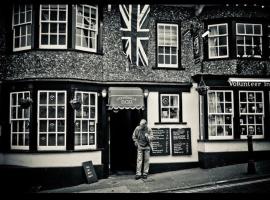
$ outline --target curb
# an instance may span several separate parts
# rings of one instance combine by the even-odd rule
[[[148,192],[150,193],[163,193],[176,191],[187,190],[199,188],[205,187],[209,186],[220,185],[231,183],[243,182],[247,181],[256,180],[267,178],[270,178],[270,174],[266,174],[257,176],[249,177],[239,178],[224,180],[213,182],[212,182],[201,184],[189,186],[180,187],[168,189],[152,191]]]

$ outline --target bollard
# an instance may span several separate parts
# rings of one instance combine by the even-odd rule
[[[255,163],[253,153],[253,146],[252,135],[248,134],[247,138],[248,144],[248,174],[255,174],[256,172]]]

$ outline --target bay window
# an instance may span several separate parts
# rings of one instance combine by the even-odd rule
[[[38,150],[65,150],[66,146],[66,91],[38,91],[38,112],[37,116],[38,120]]]
[[[20,104],[21,99],[26,99],[30,98],[30,92],[28,91],[23,91],[21,92],[11,92],[10,95],[10,117],[11,137],[11,149],[29,150],[29,135],[30,115],[30,107],[26,108],[22,108]]]
[[[232,91],[214,91],[212,90],[208,92],[208,127],[209,139],[232,139],[233,137],[233,98]]]
[[[223,58],[228,57],[228,24],[214,24],[212,25],[208,25],[209,35],[208,42],[208,46],[209,58]]]
[[[262,24],[239,23],[238,23],[236,23],[236,35],[237,43],[236,41],[237,47],[237,56],[239,57],[244,56],[242,57],[252,56],[257,57],[261,57],[262,49]]]
[[[39,47],[41,48],[60,49],[67,48],[67,30],[68,22],[67,24],[68,18],[68,7],[67,5],[55,4],[48,4],[44,5],[40,5],[40,30]]]
[[[81,103],[81,107],[77,110],[75,112],[75,149],[94,149],[96,148],[97,116],[97,93],[91,92],[86,92],[76,91],[75,94],[75,98],[78,99]]]
[[[86,5],[76,5],[76,44],[75,48],[77,49],[95,52],[97,51],[97,46],[98,26],[98,8],[94,6]]]
[[[32,25],[32,5],[26,4],[17,4],[13,6],[12,28],[13,32],[13,51],[15,51],[31,49],[31,45]]]
[[[264,122],[263,124],[264,118],[264,111],[263,92],[259,91],[239,91],[239,95],[240,101],[239,100],[240,122],[240,126],[241,138],[245,138],[249,134],[253,135],[254,138],[263,138],[264,132]]]

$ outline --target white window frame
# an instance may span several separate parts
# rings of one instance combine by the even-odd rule
[[[178,24],[168,23],[163,23],[159,22],[161,23],[157,23],[157,58],[157,67],[172,68],[178,68],[179,66],[179,62],[178,64],[179,57],[178,53],[179,49],[179,26]],[[164,39],[163,44],[165,41],[165,27],[168,26],[170,27],[170,35],[171,33],[171,27],[176,27],[177,32],[176,35],[177,39],[176,44],[172,45],[171,43],[170,45],[160,44],[159,33],[159,29],[162,25],[164,27],[164,31],[163,33]],[[159,47],[165,47],[163,48],[170,47],[170,54],[166,54],[165,52],[162,54],[164,57],[164,64],[159,63],[159,55],[160,55],[159,51]],[[171,59],[171,55],[176,56],[176,64],[166,64],[165,61],[165,55],[170,55],[170,61]],[[171,49],[172,47],[176,48],[176,54],[171,54]],[[170,41],[172,40],[170,36]],[[165,51],[165,49],[163,50]]]
[[[50,18],[50,5],[52,4],[47,4],[49,7],[48,9],[43,9],[42,6],[46,4],[40,4],[40,8],[39,25],[39,48],[42,49],[67,49],[68,35],[68,5],[64,4],[57,4],[58,8],[57,9],[57,15],[59,15],[59,5],[65,5],[66,7],[66,20],[64,21],[52,20],[54,21],[48,20],[42,20],[42,11],[44,10],[48,10],[49,12],[49,18]],[[66,27],[65,34],[59,34],[58,30],[60,30],[57,28],[57,33],[51,35],[56,35],[57,37],[57,43],[56,45],[50,44],[50,38],[51,34],[50,29],[50,24],[51,24],[56,22],[58,28],[58,26],[60,23],[65,23],[66,25]],[[48,31],[49,32],[44,35],[48,35],[48,44],[42,44],[41,37],[42,39],[42,23],[47,23],[49,24]],[[59,45],[59,35],[65,35],[65,44],[63,45]]]
[[[166,122],[173,123],[179,123],[180,121],[180,94],[168,94],[162,93],[164,94],[160,94],[160,117],[161,123],[168,123]],[[170,108],[176,108],[178,109],[177,113],[178,117],[176,118],[170,118]],[[176,96],[178,99],[178,104],[179,105],[175,106],[170,105],[170,100],[172,96]],[[169,110],[169,117],[167,118],[162,118],[162,108],[168,108]],[[169,105],[167,106],[163,106],[162,103],[162,97],[165,96],[169,96]]]
[[[75,98],[79,92],[81,95],[85,94],[89,95],[89,103],[88,105],[84,105],[83,102],[83,96],[80,97],[82,97],[81,102],[82,102],[80,110],[82,116],[79,118],[78,119],[76,115],[77,111],[75,109],[74,112],[74,135],[74,148],[75,150],[90,149],[96,149],[97,145],[97,131],[98,113],[97,96],[97,92],[79,91],[75,91]],[[88,144],[86,145],[82,145],[82,134],[87,132],[82,132],[82,121],[84,120],[89,122],[90,121],[94,121],[95,123],[94,139],[94,143],[93,145],[89,145],[89,136],[88,139]],[[89,117],[87,118],[83,117],[83,107],[88,107],[89,109]],[[75,140],[76,134],[80,134],[80,145],[76,145],[75,142]],[[93,106],[90,103],[91,99],[90,97],[91,95],[95,95],[95,105]],[[80,121],[80,132],[76,132],[76,122],[77,120]],[[95,117],[93,118],[91,118],[91,107],[96,107],[95,108]],[[89,131],[89,124],[87,130],[88,128],[87,134],[94,133]]]
[[[66,146],[67,126],[67,92],[64,90],[38,90],[38,97],[37,108],[38,106],[37,113],[37,130],[38,135],[37,140],[37,144],[38,150],[66,150]],[[57,146],[57,138],[56,141],[56,146],[48,146],[49,136],[48,138],[49,133],[48,128],[49,130],[49,120],[56,120],[56,126],[57,126],[57,119],[58,120],[64,120],[64,132],[59,132],[57,131],[57,127],[55,128],[56,129],[55,133],[56,137],[58,134],[64,134],[64,145],[62,146]],[[48,103],[49,99],[49,93],[51,92],[56,93],[56,97],[55,101],[56,103],[55,105],[56,107],[60,106],[64,106],[65,109],[64,114],[64,118],[56,118],[58,117],[53,118],[49,118],[48,115],[49,112],[48,107],[50,104]],[[47,136],[47,145],[45,146],[40,146],[39,143],[40,135],[42,134],[46,134]],[[40,132],[40,120],[47,120],[47,132]],[[40,118],[40,106],[46,106],[47,111],[46,112],[47,117],[45,118]],[[45,104],[40,104],[40,93],[47,93],[47,103]],[[57,103],[58,93],[64,93],[65,99],[64,97],[65,103],[63,104],[59,104]],[[55,111],[57,117],[57,107]]]
[[[252,48],[254,48],[254,37],[260,37],[260,47],[261,53],[263,50],[263,43],[262,39],[263,35],[262,24],[252,23],[236,23],[236,37],[239,36],[243,36],[244,38],[244,44],[242,45],[237,44],[237,40],[236,43],[236,49],[237,57],[241,57],[240,56],[238,53],[238,47],[241,46],[244,48],[244,52],[243,57],[249,57],[253,56],[259,58],[263,57],[262,56],[256,55],[247,55],[246,52],[246,46],[247,48],[246,41],[246,36],[248,36],[252,37]],[[253,34],[247,34],[246,31],[246,25],[252,25]],[[254,25],[258,25],[260,26],[260,30],[261,34],[255,34],[254,31]],[[238,30],[238,25],[244,25],[244,29],[245,33],[239,33]],[[248,46],[250,46],[249,44]]]
[[[94,6],[88,5],[82,4],[84,5],[80,5],[84,11],[84,7],[88,7],[91,13],[91,9],[95,9],[96,11],[96,19],[95,30],[94,30],[90,28],[91,27],[87,28],[82,25],[78,25],[77,23],[78,9],[78,5],[76,5],[76,10],[75,19],[76,23],[75,32],[75,49],[91,52],[97,52],[97,48],[98,32],[98,26],[99,20],[98,16],[99,14],[98,10],[98,6]],[[83,30],[87,30],[89,35],[91,30],[95,32],[95,48],[89,48],[77,45],[77,29]],[[82,37],[84,35],[80,35],[81,43],[82,45]],[[87,38],[90,39],[90,37]],[[91,19],[90,20],[91,22]]]
[[[30,97],[30,91],[20,91],[18,92],[11,92],[10,95],[10,116],[9,118],[11,130],[10,128],[10,143],[11,149],[22,150],[29,150],[29,138],[30,132],[28,127],[28,132],[25,131],[25,126],[26,121],[29,121],[29,125],[30,125],[30,121],[31,109],[30,107],[26,109],[29,109],[29,117],[27,118],[24,117],[24,109],[22,109],[22,118],[18,118],[18,108],[20,107],[19,102],[18,95],[22,93],[22,97],[25,98],[25,94],[28,94],[29,99]],[[24,123],[23,132],[17,132],[19,131],[14,132],[13,130],[13,126],[12,122],[14,121],[18,121],[16,122],[23,121]],[[15,134],[17,134],[17,144],[20,142],[18,142],[19,138],[18,135],[21,134],[23,134],[24,135],[23,140],[24,145],[14,145],[12,143],[12,136]],[[17,104],[13,105],[12,100],[12,95],[15,94],[16,96],[16,103]],[[13,118],[12,115],[12,108],[16,108],[16,118]],[[28,134],[28,145],[25,145],[25,135]],[[18,129],[20,127],[17,127],[17,131]]]
[[[228,24],[226,23],[223,23],[219,24],[214,24],[208,25],[208,29],[209,31],[210,27],[217,27],[217,28],[219,31],[218,27],[220,26],[224,26],[225,24],[226,28],[226,34],[221,34],[217,33],[216,35],[212,35],[210,32],[208,35],[208,55],[209,59],[222,58],[228,58],[229,56],[229,50],[228,33]],[[227,49],[227,54],[223,56],[219,56],[219,48],[222,47],[226,47]],[[210,38],[217,38],[218,42],[218,45],[216,46],[210,46]],[[226,36],[226,41],[227,45],[219,45],[219,37],[223,37]],[[209,49],[213,48],[213,47],[218,49],[218,56],[211,56],[211,50]]]
[[[209,140],[215,140],[226,139],[230,140],[234,138],[234,120],[233,122],[234,116],[234,106],[233,91],[231,90],[209,90],[207,93],[208,102],[207,100],[208,115],[208,120],[207,118],[208,124],[208,136]],[[217,127],[218,125],[223,126],[224,133],[225,135],[226,127],[225,129],[226,125],[225,119],[223,124],[218,124],[216,121],[216,116],[222,116],[225,118],[226,114],[231,116],[231,129],[232,133],[231,135],[227,135],[217,136],[219,135],[211,136],[210,133],[210,126],[211,126],[209,122],[210,119],[209,119],[211,115],[215,116],[215,124],[211,124],[214,125],[216,128],[216,135],[217,133]],[[217,112],[218,108],[217,106],[218,104],[217,97],[217,93],[223,93],[223,100],[222,102],[218,102],[224,104],[224,112],[221,113]],[[214,103],[216,112],[210,112],[210,108],[209,104],[211,103],[209,97],[209,93],[213,93],[214,91],[215,97],[215,102],[212,103]],[[232,111],[227,113],[225,107],[226,103],[230,103],[232,107],[231,106]],[[226,101],[225,98],[225,93],[230,93],[231,95],[231,101]]]
[[[241,135],[240,138],[243,139],[247,139],[248,131],[248,127],[249,125],[253,125],[255,129],[255,134],[251,136],[255,139],[260,139],[264,138],[265,133],[264,132],[264,121],[265,115],[264,98],[264,92],[262,91],[257,91],[243,90],[239,90],[239,117],[241,117],[241,115],[245,115],[247,116],[251,115],[255,117],[256,116],[262,116],[262,124],[258,124],[258,125],[262,125],[262,135],[256,135],[256,128],[257,123],[255,121],[255,124],[249,124],[247,120],[246,126],[247,130],[247,135]],[[262,106],[263,112],[261,113],[249,113],[248,110],[248,106],[249,102],[248,99],[244,102],[245,101],[240,101],[240,93],[242,92],[247,94],[250,93],[261,93],[262,95],[262,102],[258,102],[261,103],[262,103],[263,108]],[[241,113],[241,103],[246,103],[247,105],[247,112],[245,113]],[[257,102],[255,97],[255,101],[253,102],[251,103],[254,103],[256,105]],[[239,121],[240,126],[241,128],[241,125]]]
[[[26,33],[29,31],[28,30],[27,26],[30,25],[31,29],[32,29],[32,16],[33,6],[30,4],[18,4],[19,8],[19,10],[21,6],[25,6],[25,13],[24,11],[25,22],[21,23],[20,22],[20,16],[21,12],[17,13],[16,14],[18,14],[18,24],[15,24],[15,18],[14,20],[15,14],[15,6],[13,4],[12,17],[12,22],[13,40],[13,50],[14,52],[19,51],[31,49],[32,41],[32,30],[31,31],[30,29],[30,34]],[[15,47],[15,27],[20,27],[20,33],[19,38],[21,38],[22,34],[21,36],[22,29],[21,31],[22,26],[26,26],[26,32],[25,38],[26,36],[26,40],[25,42],[26,46],[21,47],[21,39],[19,40],[20,42],[19,47]],[[31,6],[31,21],[29,22],[27,22],[27,17],[26,6],[29,5]],[[28,41],[28,36],[30,36],[30,44],[28,47],[27,43]]]
[[[269,53],[268,57],[270,58],[270,25],[268,25],[268,53],[269,51],[268,55]]]

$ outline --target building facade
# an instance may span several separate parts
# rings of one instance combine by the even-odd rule
[[[136,149],[131,138],[133,131],[138,124],[141,118],[146,118],[155,135],[150,161],[150,169],[151,173],[194,167],[208,168],[247,161],[247,135],[252,133],[256,159],[267,159],[270,152],[270,99],[270,21],[269,6],[252,5],[151,5],[149,15],[148,65],[140,66],[131,63],[123,52],[121,24],[121,14],[119,5],[45,4],[34,4],[10,4],[6,7],[1,7],[0,28],[0,58],[1,62],[0,71],[0,133],[0,160],[1,170],[11,172],[19,171],[41,176],[40,180],[30,180],[36,184],[54,184],[51,177],[59,177],[58,185],[79,184],[85,182],[82,163],[91,160],[99,178],[105,178],[118,171],[135,170],[136,158]],[[207,90],[201,94],[200,90],[204,85]]]

